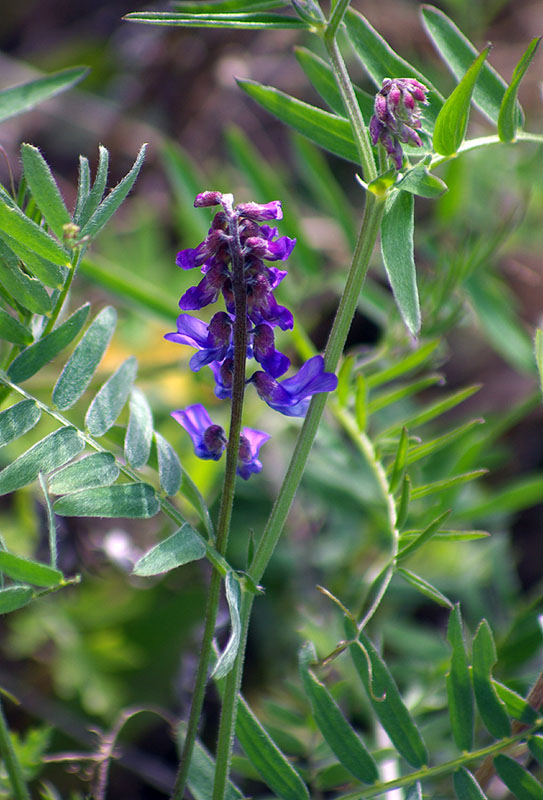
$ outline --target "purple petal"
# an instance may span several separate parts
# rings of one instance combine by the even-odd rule
[[[189,288],[182,296],[179,302],[180,308],[184,310],[197,310],[216,301],[220,290],[211,284],[211,283],[206,275],[197,286]]]
[[[181,268],[186,270],[201,266],[206,259],[207,255],[206,241],[204,241],[194,249],[190,248],[178,252],[176,259],[176,264]]]
[[[208,412],[202,404],[195,404],[184,409],[180,409],[172,412],[171,415],[178,423],[182,425],[189,434],[195,443],[195,437],[201,437],[206,429],[213,424]]]
[[[240,447],[238,461],[237,473],[245,480],[249,478],[251,474],[256,474],[262,470],[262,463],[258,460],[258,456],[260,448],[264,443],[270,439],[270,435],[262,431],[243,427],[240,438]]]
[[[273,201],[266,204],[258,204],[253,202],[238,204],[236,208],[238,215],[253,220],[260,221],[274,219],[280,220],[283,216],[282,212],[281,201]]]
[[[208,327],[206,323],[188,314],[182,314],[177,317],[177,333],[168,333],[163,337],[167,340],[200,348],[205,345],[208,335]]]
[[[215,206],[221,204],[222,196],[221,192],[215,191],[204,191],[196,196],[194,203],[194,207],[206,207]]]

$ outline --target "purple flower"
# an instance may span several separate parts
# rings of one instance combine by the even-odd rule
[[[258,457],[260,448],[264,443],[270,439],[270,435],[265,432],[244,427],[240,437],[240,443],[237,472],[244,480],[248,480],[251,474],[256,474],[262,470],[262,464]]]
[[[306,362],[295,376],[284,380],[280,383],[268,374],[261,371],[257,372],[248,380],[254,384],[260,397],[272,408],[287,416],[299,417],[304,416],[309,405],[309,399],[313,394],[332,391],[337,387],[337,378],[335,374],[324,371],[324,359],[320,356],[315,356]]]
[[[387,78],[383,80],[382,87],[376,96],[374,106],[374,114],[370,120],[369,131],[373,144],[382,143],[387,153],[393,160],[398,171],[402,167],[403,157],[402,143],[418,147],[422,147],[422,141],[417,131],[421,126],[421,110],[419,104],[428,105],[426,97],[428,89],[416,79],[404,78],[393,79]]]
[[[239,216],[258,221],[274,219],[281,220],[283,217],[281,201],[273,201],[266,204],[258,204],[254,202],[243,203],[236,206],[236,211]]]
[[[226,356],[231,345],[233,323],[230,315],[225,312],[218,312],[212,318],[209,325],[198,319],[187,314],[180,314],[177,319],[177,333],[167,333],[164,338],[171,341],[196,347],[200,352],[193,355],[190,361],[190,368],[196,372],[203,366],[213,361],[222,361]]]
[[[191,438],[194,446],[194,451],[197,457],[207,460],[219,460],[226,446],[227,441],[224,430],[221,426],[214,424],[204,406],[200,404],[195,404],[186,408],[173,411],[171,415],[187,432]]]
[[[216,384],[215,387],[215,395],[220,399],[226,399],[231,398],[232,394],[233,370],[233,359],[230,357],[224,360],[221,364],[215,361],[211,362],[209,365],[214,375]]]
[[[275,378],[284,374],[288,369],[290,365],[290,361],[288,357],[276,350],[275,347],[273,328],[264,322],[255,326],[252,332],[253,356],[262,366],[265,372]]]

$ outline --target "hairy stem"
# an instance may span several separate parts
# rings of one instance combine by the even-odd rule
[[[0,705],[0,754],[12,788],[13,794],[13,800],[30,800],[30,795],[23,776],[22,769],[13,746],[1,704]]]
[[[83,247],[76,247],[68,273],[66,280],[56,299],[55,304],[50,317],[42,333],[42,337],[51,332],[61,312],[82,256],[85,248]]]
[[[229,219],[230,249],[232,260],[232,283],[235,307],[234,338],[234,361],[229,439],[226,454],[226,464],[216,536],[216,549],[221,556],[225,555],[228,542],[235,489],[245,386],[245,371],[247,347],[247,299],[244,274],[244,265],[239,236],[237,218],[232,213]],[[221,573],[213,568],[207,602],[204,631],[191,707],[180,764],[171,800],[182,800],[186,784],[203,704],[213,650],[213,640],[220,599]]]

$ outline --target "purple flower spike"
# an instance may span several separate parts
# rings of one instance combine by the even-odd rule
[[[266,373],[259,371],[253,374],[250,380],[255,386],[260,397],[272,408],[287,416],[299,417],[304,416],[309,405],[309,399],[313,394],[332,391],[337,387],[337,378],[335,374],[324,371],[324,361],[322,356],[315,356],[307,361],[295,376],[285,380],[280,383]]]
[[[403,161],[403,151],[400,143],[409,144],[418,147],[422,146],[422,140],[416,131],[421,128],[421,111],[419,104],[428,105],[426,97],[428,89],[416,79],[404,78],[393,79],[385,78],[382,84],[382,88],[376,96],[374,106],[374,114],[370,120],[369,131],[373,144],[382,143],[387,153],[393,160],[397,169],[401,169]]]
[[[272,327],[264,322],[254,327],[252,334],[253,350],[253,356],[262,366],[265,372],[276,378],[284,374],[288,369],[290,365],[290,360],[286,356],[275,349],[274,333]]]
[[[205,407],[200,404],[195,404],[186,408],[173,411],[171,415],[187,432],[192,440],[196,456],[205,460],[219,460],[227,444],[227,440],[223,428],[213,423]]]
[[[243,203],[236,206],[236,211],[238,216],[257,221],[261,221],[273,219],[281,220],[283,217],[281,201],[273,201],[266,204],[258,204],[254,202]]]
[[[177,319],[177,333],[166,334],[164,338],[170,341],[195,347],[200,351],[192,356],[190,363],[191,369],[196,372],[203,366],[213,361],[222,361],[226,356],[231,343],[233,321],[226,312],[219,312],[213,316],[208,326],[198,319],[186,314],[179,315]]]
[[[278,238],[274,241],[258,236],[248,237],[245,241],[245,246],[257,257],[272,261],[281,260],[287,260],[291,254],[296,244],[296,240],[285,236]]]
[[[262,431],[248,428],[243,428],[240,438],[240,445],[238,457],[238,461],[237,474],[241,476],[244,480],[248,480],[251,474],[259,473],[262,469],[262,464],[258,458],[260,448],[264,443],[270,439],[270,435]]]
[[[232,394],[233,370],[233,358],[227,358],[220,364],[215,361],[208,363],[214,375],[216,384],[215,387],[215,395],[220,399],[226,399],[231,398]]]

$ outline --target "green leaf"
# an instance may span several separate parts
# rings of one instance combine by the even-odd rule
[[[359,156],[352,134],[349,122],[345,119],[301,101],[270,86],[266,86],[253,81],[237,79],[237,83],[243,90],[264,108],[285,123],[320,146],[332,153],[355,163],[359,163]]]
[[[187,782],[191,793],[195,800],[209,800],[212,796],[215,771],[215,762],[213,758],[197,739],[196,740],[188,773],[188,778]],[[243,800],[244,796],[240,790],[229,780],[227,783],[224,800]],[[179,749],[181,750],[186,727],[185,723],[181,723],[178,727]]]
[[[214,668],[212,674],[217,680],[223,678],[230,672],[234,665],[238,652],[241,640],[241,621],[240,614],[241,592],[240,584],[233,572],[228,572],[225,579],[225,592],[230,614],[231,633],[229,639]]]
[[[209,512],[205,502],[201,494],[196,485],[185,470],[181,466],[182,472],[181,492],[198,513],[210,537],[213,538],[214,534],[213,526]]]
[[[443,383],[443,376],[438,374],[432,374],[405,385],[396,386],[391,390],[386,391],[373,396],[368,405],[368,412],[372,414],[397,402],[422,391],[432,385]]]
[[[56,472],[49,479],[49,491],[54,494],[61,494],[75,492],[84,489],[102,486],[109,486],[119,477],[119,468],[116,463],[113,454],[100,452],[89,455],[76,462],[71,464]]]
[[[30,277],[21,271],[18,258],[5,243],[0,236],[0,283],[7,290],[17,303],[33,313],[40,314],[47,314],[51,311],[52,303],[46,290],[37,279]]]
[[[378,89],[380,89],[384,78],[399,78],[412,77],[417,79],[425,85],[430,91],[428,97],[429,105],[422,108],[423,115],[432,124],[436,118],[443,101],[442,97],[426,76],[421,73],[412,65],[397,54],[371,25],[363,15],[352,9],[348,9],[344,18],[354,51]]]
[[[434,535],[433,539],[442,542],[474,541],[489,537],[491,535],[488,532],[480,530],[468,530],[464,531],[456,530],[442,530]],[[400,539],[402,543],[406,540],[412,540],[419,536],[422,532],[421,530],[407,530],[401,533]]]
[[[491,671],[497,660],[496,651],[491,631],[487,621],[483,619],[478,628],[473,641],[473,655],[472,674],[473,686],[478,709],[483,723],[491,735],[498,739],[509,736],[511,731],[510,721],[504,705],[498,696],[492,682]]]
[[[381,225],[381,250],[384,264],[391,287],[399,310],[409,331],[416,336],[420,328],[421,321],[414,255],[414,242],[413,238],[414,224],[414,196],[408,192],[398,191],[385,212]]]
[[[145,396],[139,389],[133,387],[130,399],[130,415],[124,445],[124,454],[129,464],[135,469],[139,469],[147,463],[149,457],[153,433],[153,421],[152,412]]]
[[[295,53],[297,60],[315,89],[333,112],[341,117],[346,117],[346,110],[332,70],[325,61],[308,49],[301,47],[295,47]],[[353,89],[364,119],[367,124],[374,112],[374,97],[353,84]]]
[[[99,389],[88,408],[85,419],[86,426],[92,436],[98,437],[103,435],[113,426],[126,402],[137,373],[137,359],[132,355],[123,362],[113,375]]]
[[[81,238],[88,236],[94,238],[100,229],[104,227],[126,198],[134,183],[139,173],[145,156],[146,148],[146,143],[141,148],[134,164],[127,174],[104,199],[90,218],[82,228],[80,234]]]
[[[0,496],[21,488],[36,480],[40,472],[46,473],[63,465],[80,453],[86,444],[80,435],[74,428],[64,427],[47,436],[24,453],[0,472]]]
[[[172,2],[172,6],[176,11],[188,14],[192,14],[225,13],[261,10],[274,8],[288,5],[288,0],[211,0],[207,2],[204,0],[177,0],[177,2]]]
[[[401,434],[389,482],[389,491],[393,494],[403,484],[403,480],[405,473],[407,452],[408,448],[408,432],[406,428],[403,428]]]
[[[81,307],[56,329],[26,349],[16,357],[9,367],[7,373],[10,379],[16,383],[21,383],[33,375],[54,358],[67,346],[74,340],[83,326],[89,313],[90,305],[86,304]]]
[[[448,156],[456,154],[466,135],[472,96],[479,75],[490,50],[490,46],[487,46],[476,59],[446,101],[441,110],[436,121],[433,138],[434,150],[441,155]]]
[[[379,438],[387,438],[396,435],[401,431],[402,427],[406,427],[411,430],[434,419],[462,402],[471,396],[481,388],[480,385],[475,385],[451,394],[442,400],[425,408],[420,412],[414,414],[402,420],[379,433]]]
[[[67,362],[53,390],[53,401],[59,409],[64,410],[73,406],[86,389],[109,344],[115,328],[117,317],[115,309],[110,305],[101,310],[90,325]]]
[[[133,569],[133,574],[144,576],[151,576],[168,572],[180,566],[202,558],[206,552],[206,548],[200,537],[189,524],[185,523],[182,527],[166,539],[159,543],[138,560]]]
[[[407,463],[411,464],[427,456],[436,452],[459,439],[476,426],[484,423],[483,419],[476,419],[462,425],[437,438],[424,443],[415,445],[409,449]]]
[[[253,713],[244,699],[240,696],[236,724],[236,734],[240,744],[250,761],[263,780],[276,796],[282,800],[309,800],[309,791],[300,776],[276,745]]]
[[[369,413],[368,406],[368,389],[367,382],[363,374],[356,375],[355,390],[355,417],[357,425],[360,431],[364,431],[366,429],[367,419]]]
[[[477,50],[474,46],[443,12],[429,5],[424,5],[422,9],[423,24],[434,44],[437,52],[457,80],[461,79],[477,56]],[[488,64],[484,64],[481,70],[473,96],[474,103],[479,110],[497,125],[500,107],[506,88],[506,83],[496,71]]]
[[[6,203],[4,197],[0,194],[0,230],[4,233],[19,241],[25,246],[39,255],[55,264],[69,266],[69,256],[60,244],[53,239],[46,231],[23,213],[18,207]]]
[[[428,198],[436,198],[441,196],[448,188],[445,182],[430,172],[426,164],[422,162],[420,162],[407,171],[403,177],[396,183],[396,188],[403,191],[409,192],[415,195]]]
[[[144,483],[134,483],[132,484],[119,484],[109,487],[93,488],[67,495],[57,500],[54,504],[55,513],[65,516],[89,517],[128,518],[150,518],[157,514],[160,509],[160,504],[153,487]]]
[[[396,573],[423,595],[439,605],[451,609],[453,608],[453,603],[433,585],[414,573],[404,568],[397,568]]]
[[[501,491],[493,492],[487,500],[459,509],[455,513],[458,518],[468,519],[472,521],[496,514],[504,513],[511,514],[518,510],[540,503],[543,492],[543,476],[540,472],[522,477]]]
[[[338,372],[337,400],[340,406],[344,408],[346,407],[348,402],[351,384],[352,371],[354,366],[355,360],[353,355],[349,355],[344,357]]]
[[[41,417],[41,410],[33,400],[28,399],[20,402],[0,412],[0,446],[3,446],[17,439],[36,425]]]
[[[182,469],[177,454],[169,442],[157,432],[154,433],[157,451],[160,484],[165,493],[170,496],[175,495],[181,486],[182,480]]]
[[[504,704],[507,711],[512,718],[518,720],[527,724],[532,725],[536,722],[539,716],[537,710],[532,707],[522,696],[508,687],[495,680],[491,681],[498,696]]]
[[[460,751],[470,751],[473,746],[474,724],[474,701],[464,637],[460,606],[456,604],[450,613],[447,635],[447,639],[451,646],[452,650],[450,667],[446,677],[447,691],[449,712],[454,740]]]
[[[300,651],[299,658],[300,673],[305,691],[310,701],[313,714],[315,721],[325,740],[342,765],[355,777],[362,782],[370,784],[376,782],[379,777],[378,769],[374,760],[362,742],[348,722],[324,685],[317,678],[310,669],[311,663],[316,661],[316,654],[314,648],[310,643],[306,643]]]
[[[59,188],[45,159],[37,148],[24,142],[21,147],[21,152],[23,167],[23,173],[34,199],[46,222],[58,239],[62,240],[64,231],[64,225],[70,223],[71,218],[62,198]]]
[[[535,55],[537,48],[541,42],[541,37],[534,37],[514,70],[511,83],[506,90],[501,103],[498,120],[498,133],[499,137],[502,142],[512,142],[515,140],[519,123],[518,105],[517,100],[518,90],[523,77]]]
[[[34,598],[34,590],[29,586],[12,586],[0,589],[0,614],[12,612],[28,604]]]
[[[87,199],[90,189],[90,171],[89,162],[87,158],[81,155],[79,157],[79,167],[78,184],[76,202],[74,213],[74,222],[78,224],[81,211]]]
[[[396,524],[399,531],[401,531],[405,525],[408,516],[411,488],[411,482],[409,476],[405,474],[403,481],[399,500],[397,506]]]
[[[0,571],[14,580],[23,582],[42,587],[49,587],[56,586],[64,582],[64,577],[62,572],[47,565],[27,559],[6,551],[0,551]]]
[[[535,735],[528,738],[528,747],[531,753],[541,766],[543,766],[543,735]]]
[[[412,499],[415,499],[446,491],[450,489],[476,479],[488,473],[487,469],[481,469],[462,474],[453,476],[449,478],[423,485],[412,489]]]
[[[161,25],[191,27],[214,28],[229,28],[250,30],[259,29],[279,29],[287,28],[304,29],[309,25],[299,18],[271,13],[208,14],[200,14],[194,15],[166,12],[130,12],[122,18],[127,21]]]
[[[427,360],[435,351],[441,342],[437,338],[417,347],[416,349],[400,360],[394,358],[391,366],[382,369],[368,376],[367,380],[369,388],[373,388],[396,379],[414,370]]]
[[[425,745],[401,697],[395,682],[385,663],[365,633],[358,632],[353,622],[346,616],[345,621],[346,637],[353,641],[349,648],[356,669],[366,690],[371,706],[398,752],[415,768],[426,765],[428,757]]]
[[[62,288],[67,275],[67,269],[57,265],[48,260],[43,258],[14,238],[2,232],[0,236],[5,243],[11,250],[24,264],[26,269],[33,273],[36,278],[46,285],[52,288]]]
[[[91,190],[88,193],[77,216],[74,215],[74,221],[82,227],[86,224],[95,212],[101,201],[106,187],[108,174],[109,160],[109,151],[103,146],[99,144],[99,160],[94,183]]]
[[[423,800],[422,790],[421,783],[418,781],[410,787],[406,789],[405,800]]]
[[[22,345],[29,345],[33,340],[32,334],[28,328],[21,323],[14,317],[0,308],[0,338],[12,343]]]
[[[5,90],[0,92],[0,122],[30,109],[42,102],[70,88],[83,79],[88,74],[89,69],[85,67],[73,67],[46,76]]]
[[[414,552],[436,535],[444,521],[450,515],[451,511],[446,511],[430,523],[415,540],[399,550],[397,560],[401,561],[410,556]]]
[[[503,782],[518,800],[543,800],[543,788],[542,784],[516,761],[508,756],[500,754],[494,757],[494,764],[496,771]]]
[[[470,772],[466,768],[462,767],[453,774],[453,781],[456,797],[460,800],[487,800],[487,798]]]
[[[541,391],[543,395],[543,329],[537,329],[536,331],[534,345],[536,362],[539,374]]]

